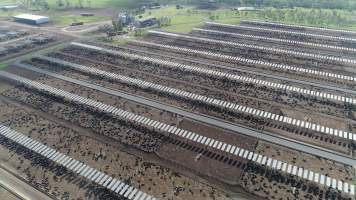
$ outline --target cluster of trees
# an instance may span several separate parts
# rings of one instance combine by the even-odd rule
[[[351,26],[354,22],[353,16],[355,16],[355,12],[351,11],[342,10],[320,9],[312,9],[298,8],[292,9],[286,8],[288,9],[282,9],[271,8],[267,9],[264,9],[257,12],[236,12],[235,14],[239,15],[244,18],[259,19],[263,19],[271,21],[276,21],[290,23],[303,24],[321,26],[332,26],[336,28],[340,27],[346,28]]]
[[[38,10],[49,10],[50,8],[50,7],[49,3],[45,0],[22,0],[17,3],[19,3],[23,6],[28,9],[29,8],[34,8]]]
[[[356,1],[354,0],[215,0],[215,2],[219,3],[223,3],[235,6],[251,6],[264,7],[287,8],[299,7],[310,8],[317,8],[340,9],[347,9],[349,10],[356,9]],[[184,2],[198,3],[208,1],[210,0],[180,0]]]
[[[55,3],[55,8],[74,8],[72,7],[81,8],[91,8],[91,0],[56,0]],[[27,9],[34,8],[38,10],[48,10],[52,7],[51,6],[48,1],[49,0],[18,0],[20,1],[16,1]]]
[[[124,26],[122,20],[119,18],[113,18],[112,23],[113,31],[118,32],[122,31]]]
[[[324,25],[337,24],[341,26],[346,25],[351,23],[350,19],[343,14],[345,13],[341,13],[335,10],[308,9],[297,8],[295,9],[268,9],[258,13],[261,18],[271,19],[273,21],[288,21],[296,23],[305,23],[313,25],[313,24],[318,25]]]
[[[57,7],[62,8],[69,8],[74,7],[83,8],[87,7],[85,8],[91,8],[91,0],[77,0],[77,2],[76,2],[72,0],[57,0],[56,3]]]
[[[162,17],[157,20],[157,26],[158,28],[166,26],[170,26],[171,24],[171,18],[166,16]]]
[[[112,2],[113,6],[117,6],[123,8],[137,8],[141,6],[148,5],[153,3],[166,4],[196,4],[196,5],[209,3],[213,2],[227,4],[233,6],[249,6],[264,7],[287,8],[299,7],[310,8],[317,8],[340,9],[352,10],[356,9],[356,0],[118,0]],[[56,0],[56,7],[63,8],[77,7],[82,8],[87,7],[91,7],[91,0]],[[41,7],[49,10],[49,4],[47,0],[16,0],[20,3],[27,7],[33,6]]]
[[[352,0],[264,0],[262,5],[265,6],[269,6],[278,8],[285,7],[291,8],[294,7],[315,8],[339,9],[344,9],[351,10],[356,8],[356,1]]]

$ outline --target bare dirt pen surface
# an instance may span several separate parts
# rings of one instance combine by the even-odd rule
[[[134,186],[142,190],[159,198],[166,199],[222,199],[229,199],[220,192],[210,187],[167,169],[154,164],[145,162],[139,158],[121,151],[115,147],[107,145],[90,138],[82,136],[76,132],[32,113],[29,113],[22,109],[14,107],[0,100],[1,110],[3,114],[0,119],[2,123],[48,145],[81,161],[114,177],[126,180]],[[51,174],[51,172],[40,168],[34,169],[26,159],[21,158],[10,152],[6,149],[2,149],[2,157],[8,157],[7,163],[11,163],[15,167],[21,172],[23,169],[23,173],[27,179],[34,178],[33,182],[42,183],[45,179],[48,185],[46,187],[50,193],[60,195],[69,192],[70,196],[75,199],[85,197],[85,191],[66,182],[68,181],[59,179]]]
[[[21,199],[17,197],[2,187],[0,187],[0,195],[2,199],[3,200],[21,200]]]
[[[242,185],[246,190],[268,199],[292,200],[295,199],[324,199],[323,195],[330,192],[326,190],[322,190],[316,183],[298,178],[289,180],[291,185],[292,186],[287,186],[276,179],[272,178],[278,177],[282,179],[292,177],[288,175],[282,175],[275,172],[271,171],[269,176],[262,176],[258,173],[254,172],[246,172],[242,174],[240,180]],[[300,152],[297,152],[290,149],[261,141],[259,141],[256,147],[256,152],[278,160],[283,160],[284,162],[291,163],[300,167],[314,171],[314,172],[337,178],[346,182],[353,183],[355,179],[355,174],[354,170],[351,166],[347,166],[314,156]],[[352,199],[355,197],[344,197]]]
[[[2,61],[21,56],[28,54],[32,52],[47,48],[58,44],[63,43],[72,39],[71,37],[64,35],[47,31],[47,30],[40,29],[36,27],[9,22],[7,23],[0,23],[0,27],[8,27],[6,31],[13,32],[23,31],[25,33],[14,38],[11,38],[0,42],[0,46],[4,48],[4,52],[0,51],[0,61]]]
[[[79,160],[85,160],[92,166],[96,166],[105,172],[110,173],[108,170],[112,168],[114,173],[120,170],[128,170],[127,161],[123,161],[123,163],[118,165],[96,165],[92,160],[82,157],[88,155],[92,159],[105,160],[110,155],[103,153],[103,149],[92,150],[95,146],[100,146],[96,140],[86,141],[82,136],[72,137],[67,136],[66,134],[70,135],[72,131],[65,131],[54,126],[40,129],[33,129],[31,124],[42,124],[43,119],[35,118],[28,116],[25,117],[19,116],[11,109],[5,116],[10,118],[2,123],[9,125],[23,132],[29,132],[32,137],[37,137],[37,132],[41,141],[49,144],[65,153],[67,153]],[[234,158],[241,163],[238,167],[234,168],[219,160],[213,160],[203,156],[197,161],[197,154],[170,144],[163,144],[157,154],[162,157],[171,159],[175,164],[184,163],[185,166],[194,171],[197,170],[204,176],[224,179],[232,184],[242,185],[247,190],[251,190],[247,182],[255,180],[247,175],[247,172],[241,171],[241,167],[249,163]],[[177,125],[183,128],[230,143],[231,141],[236,144],[250,150],[254,150],[256,144],[256,140],[241,136],[233,136],[232,134],[207,126],[184,120],[183,122],[177,121]],[[42,96],[35,97],[33,93],[29,93],[20,89],[11,89],[3,93],[7,96],[31,105],[38,108],[44,109],[47,101]],[[95,96],[95,93],[87,93],[88,91],[58,80],[39,77],[38,80],[47,84],[71,91],[75,93],[93,98],[98,99],[109,104],[112,103],[103,96],[105,95]],[[71,120],[68,114],[68,109],[72,109],[65,104],[47,102],[51,104],[50,109],[50,113],[55,116],[70,122]],[[166,187],[161,190],[151,185],[160,185],[157,183],[139,185],[141,178],[139,183],[137,179],[137,187],[146,188],[148,192],[165,191],[161,195],[164,197],[169,194]],[[136,173],[128,171],[119,174],[115,173],[111,175],[127,180],[133,180],[129,175],[136,177],[137,174],[144,173],[139,171]],[[79,126],[87,127],[88,115],[82,115],[80,118]],[[265,176],[261,176],[257,174],[264,183],[270,189],[264,189],[268,192],[271,188],[267,185],[274,184],[273,180],[266,182],[268,180]],[[147,165],[134,165],[133,169],[143,169],[147,172]],[[165,174],[165,170],[156,167],[157,171],[151,172],[159,176],[161,173]],[[115,159],[119,160],[114,154],[110,154],[112,158],[108,163],[112,163]],[[182,184],[190,188],[189,193],[197,193],[191,190],[190,184]],[[25,75],[33,78],[38,76],[29,73]],[[206,199],[209,192],[202,195],[199,189],[199,193]],[[280,187],[289,188],[284,184],[278,183]],[[17,122],[22,125],[20,129],[16,127]],[[83,147],[80,142],[87,142]],[[26,125],[29,119],[31,125]],[[115,152],[111,149],[106,152]],[[158,176],[161,180],[166,178]],[[54,135],[48,138],[48,134]],[[212,167],[206,168],[207,164]],[[123,106],[120,103],[116,106]],[[181,199],[188,199],[187,196]],[[118,99],[116,103],[122,101]],[[133,110],[137,113],[137,108]],[[93,152],[98,152],[95,156]],[[58,194],[56,190],[53,194]],[[59,107],[54,109],[57,104]],[[44,134],[42,132],[51,132]],[[255,190],[250,192],[256,193]],[[147,178],[150,180],[155,178]],[[36,103],[39,100],[40,104]]]
[[[116,116],[111,113],[52,95],[40,90],[20,85],[11,89],[12,81],[6,81],[0,88],[0,123],[10,127],[44,143],[49,146],[127,183],[159,199],[196,200],[214,199],[218,200],[233,199],[235,193],[250,193],[264,199],[275,200],[321,200],[354,200],[355,197],[348,194],[287,173],[242,157],[227,153],[218,147],[209,147],[185,138]],[[167,63],[157,63],[137,57],[133,59],[73,45],[47,55],[55,58],[177,89],[258,109],[276,114],[351,132],[356,132],[355,106],[312,97],[295,92],[261,86],[243,81],[235,81],[225,78],[182,69],[180,64],[171,69]],[[44,84],[88,98],[183,129],[272,158],[287,164],[291,164],[351,184],[355,183],[355,169],[352,167],[256,139],[203,124],[163,110],[140,104],[109,94],[48,76],[44,76],[18,67],[13,67],[6,70],[21,76],[27,77]],[[302,143],[313,144],[351,157],[356,149],[355,141],[316,132],[312,130],[250,114],[237,112],[188,98],[184,98],[150,88],[144,88],[87,72],[81,72],[59,64],[49,63],[42,59],[31,59],[23,62],[45,70],[106,88],[127,93],[183,109],[187,111],[214,117],[229,123],[243,125],[256,130],[256,134],[265,131],[297,140]],[[278,83],[283,83],[302,88],[311,89],[343,96],[345,92],[313,86],[307,83],[295,83],[297,79],[351,89],[356,88],[350,81],[320,78],[291,72],[280,72],[265,66],[246,64],[204,56],[189,55],[179,52],[162,48],[152,48],[148,45],[139,45],[132,42],[122,47],[111,46],[100,43],[94,45],[113,50],[215,70]],[[103,189],[86,180],[64,170],[60,173],[52,168],[39,167],[29,160],[30,156],[8,151],[9,147],[4,139],[0,138],[3,143],[0,154],[8,164],[17,169],[20,175],[36,186],[60,199],[95,199]],[[322,60],[304,59],[288,54],[280,54],[259,49],[254,50],[195,41],[188,39],[175,39],[168,36],[161,37],[151,34],[144,40],[153,42],[264,61],[344,74],[350,66]],[[222,37],[208,36],[194,31],[193,35],[223,39]],[[256,71],[267,73],[273,76],[255,75]]]
[[[299,152],[297,155],[294,151],[290,149],[261,141],[260,140],[256,148],[256,152],[278,159],[282,160],[288,163],[292,163],[298,166],[315,171],[316,172],[333,177],[337,177],[341,180],[348,182],[355,182],[355,174],[354,169],[350,166],[343,165],[323,159],[319,158],[315,156]]]
[[[248,106],[270,112],[342,130],[353,132],[354,130],[355,120],[344,120],[350,114],[341,106],[330,103],[320,102],[300,96],[275,92],[269,90],[263,87],[259,88],[253,88],[248,84],[227,84],[209,77],[203,80],[201,77],[194,75],[172,70],[164,69],[148,63],[132,62],[107,54],[95,53],[78,48],[69,47],[59,52],[50,55],[66,61],[97,68],[110,72],[140,79],[162,85],[231,102],[237,102],[241,105]],[[218,110],[197,104],[169,97],[156,92],[149,91],[116,81],[96,77],[67,68],[62,67],[50,68],[44,63],[36,61],[33,65],[49,70],[54,70],[58,73],[74,78],[77,78],[114,89],[126,91],[130,93],[145,97],[150,98],[192,111],[220,118],[237,123],[247,125],[253,128],[261,129],[312,144],[350,155],[353,150],[351,147],[351,142],[341,138],[290,126],[271,120],[264,120],[256,119],[248,115],[232,115],[224,110]],[[116,49],[111,46],[107,48]],[[100,44],[98,46],[107,46]]]
[[[240,166],[246,163],[246,160],[240,158],[211,148],[206,148],[202,146],[188,141],[187,143],[205,150],[203,151],[193,150],[189,150],[186,148],[172,144],[164,144],[161,149],[157,154],[162,157],[178,164],[183,162],[190,169],[200,174],[205,175],[233,185],[237,185],[241,172]],[[222,130],[196,122],[184,119],[180,123],[179,127],[202,135],[208,137],[244,148],[254,152],[255,145],[257,141],[253,138],[245,137],[241,135],[233,135]],[[203,154],[204,151],[208,151],[220,155],[220,157],[215,159]],[[236,162],[237,164],[233,166],[226,164]]]

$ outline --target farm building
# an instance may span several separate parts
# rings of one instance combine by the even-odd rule
[[[6,5],[0,5],[0,9],[5,11],[14,10],[18,8],[19,8],[19,6],[14,4],[8,4]]]
[[[257,11],[258,9],[254,7],[238,7],[237,10],[240,11]]]
[[[136,21],[136,27],[141,28],[147,27],[153,25],[157,22],[157,19],[155,17],[151,16],[143,19],[140,19]]]
[[[134,22],[135,20],[134,16],[131,15],[127,13],[120,13],[118,16],[118,20],[120,20],[124,26],[126,26]]]
[[[45,16],[34,15],[30,14],[22,14],[14,17],[14,20],[17,22],[24,23],[32,25],[38,25],[42,24],[47,23],[49,22],[49,18]]]

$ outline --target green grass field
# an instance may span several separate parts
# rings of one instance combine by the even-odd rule
[[[85,8],[105,8],[109,7],[124,8],[131,8],[138,4],[136,3],[141,1],[139,0],[83,0],[81,5]],[[46,1],[49,5],[50,9],[66,9],[66,6],[59,7],[57,3],[59,1],[57,0],[46,0]],[[0,5],[3,4],[7,4],[20,3],[24,2],[24,0],[0,0]],[[70,8],[79,8],[79,1],[77,0],[71,0],[67,1],[70,3]],[[63,4],[67,4],[65,0],[62,0]],[[31,7],[34,8],[34,6]]]
[[[0,62],[0,70],[5,68],[9,66],[10,64],[15,62],[16,61],[29,59],[30,58],[37,54],[46,54],[54,51],[57,50],[64,48],[67,44],[68,43],[61,43],[38,51],[33,52],[17,57],[13,58]]]
[[[177,9],[174,5],[155,10],[148,10],[142,15],[145,17],[152,15],[158,18],[165,17],[171,17],[171,26],[162,27],[163,30],[175,32],[188,32],[192,30],[192,28],[203,25],[205,21],[215,21],[225,23],[237,24],[243,19],[248,19],[265,20],[286,23],[334,28],[356,30],[356,11],[324,9],[296,8],[286,8],[282,9],[270,8],[265,8],[258,11],[249,11],[239,12],[228,8],[212,11],[196,9],[190,6],[186,6],[182,9]],[[50,16],[55,24],[62,26],[81,21],[85,23],[107,20],[111,18],[102,16],[84,17],[73,15],[64,14],[61,12],[65,12],[65,6],[59,8],[57,4],[57,0],[48,0],[51,10],[38,13]],[[140,5],[136,2],[140,2],[143,0],[83,0],[83,6],[86,8],[90,7],[93,8],[118,8],[118,10],[127,8],[136,5]],[[8,18],[13,15],[18,14],[17,11],[13,12],[0,12],[0,17],[4,17]],[[69,0],[71,8],[78,8],[79,5],[78,0]],[[0,0],[0,4],[15,2],[24,0]],[[63,0],[64,4],[67,1]]]
[[[354,23],[356,18],[356,11],[355,11],[320,9],[308,9],[304,8],[286,9],[281,9],[267,8],[260,11],[248,11],[240,12],[229,9],[224,9],[212,11],[194,9],[193,7],[187,7],[177,10],[174,6],[166,7],[156,10],[148,10],[143,14],[143,18],[151,15],[160,18],[166,16],[171,18],[171,26],[162,27],[163,30],[182,33],[191,31],[195,27],[201,26],[207,21],[213,21],[232,24],[238,24],[242,19],[265,20],[284,23],[304,25],[333,28],[342,29],[356,30],[356,23]]]
[[[40,14],[47,16],[49,16],[51,21],[54,25],[61,26],[69,26],[71,23],[76,22],[85,22],[83,23],[99,22],[104,21],[111,20],[111,17],[105,16],[90,16],[70,15],[64,15],[60,13],[62,12],[53,12],[51,13],[46,12],[40,13]],[[9,19],[10,19],[14,16],[25,12],[15,12],[1,13],[0,11],[0,18]]]
[[[109,20],[111,19],[110,17],[100,16],[87,16],[87,17],[72,15],[68,15],[66,16],[52,16],[51,19],[54,24],[61,26],[67,26],[74,22],[85,22],[83,23],[97,22]]]
[[[95,8],[101,8],[109,6],[114,6],[116,4],[120,5],[121,1],[122,0],[91,0],[90,3],[90,7]],[[59,8],[57,4],[57,0],[47,0],[50,6],[50,8],[58,9]],[[78,1],[76,0],[71,0],[71,6],[74,7],[79,7]],[[89,4],[88,5],[87,1],[83,1],[84,8],[85,6],[86,8]]]
[[[57,4],[58,0],[45,0],[48,2],[50,10],[44,11],[38,11],[36,6],[31,6],[29,10],[25,10],[7,11],[0,10],[0,18],[10,19],[12,17],[18,14],[24,13],[28,13],[44,15],[49,16],[51,20],[55,25],[64,26],[69,25],[73,22],[85,22],[83,23],[97,22],[109,20],[111,19],[111,17],[103,16],[96,16],[84,17],[77,15],[68,15],[68,13],[64,13],[69,9],[65,5],[60,8]],[[82,6],[86,9],[91,8],[108,8],[106,7],[122,9],[131,6],[130,0],[83,0]],[[25,1],[22,0],[0,0],[0,5],[7,4],[20,3]],[[79,9],[79,5],[78,0],[69,0],[70,4],[70,9]],[[65,0],[61,1],[65,4]]]
[[[234,16],[232,11],[227,9],[214,11],[199,10],[192,7],[186,7],[182,9],[178,9],[174,6],[165,7],[160,9],[154,10],[149,10],[144,13],[143,17],[151,16],[155,16],[157,18],[166,17],[166,16],[171,18],[171,25],[162,28],[163,30],[175,32],[180,32],[182,33],[191,31],[195,27],[202,26],[205,21],[209,21],[211,16],[218,16],[219,21],[223,22],[229,20],[238,23],[239,19]]]
[[[3,62],[5,63],[0,63],[0,70],[5,68],[8,64],[8,63]]]

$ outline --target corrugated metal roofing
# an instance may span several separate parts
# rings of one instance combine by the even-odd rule
[[[29,14],[21,14],[14,17],[17,18],[22,19],[35,20],[48,19],[48,17],[44,16],[35,15]]]

